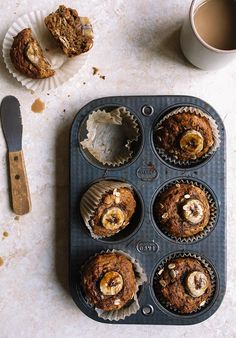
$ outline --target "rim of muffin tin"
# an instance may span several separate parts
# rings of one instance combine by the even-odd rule
[[[151,279],[150,292],[154,302],[158,308],[160,310],[166,314],[170,315],[176,318],[189,318],[193,319],[203,314],[207,313],[214,304],[217,299],[219,291],[219,285],[220,281],[218,273],[212,262],[207,258],[203,255],[191,250],[190,252],[176,251],[168,254],[161,258],[155,266],[151,273]],[[167,305],[164,300],[159,298],[155,291],[155,281],[157,284],[157,278],[155,278],[157,274],[164,266],[167,262],[180,257],[194,258],[200,261],[207,270],[210,276],[212,285],[212,293],[210,297],[202,307],[188,314],[184,314],[180,313],[177,309],[172,308],[171,305]]]
[[[168,155],[165,155],[163,150],[163,154],[161,154],[161,149],[156,146],[155,143],[154,139],[155,129],[156,125],[167,115],[172,111],[178,108],[185,107],[191,107],[196,108],[202,110],[205,114],[210,116],[215,122],[218,128],[219,135],[221,135],[221,133],[218,124],[210,113],[210,112],[205,109],[201,106],[196,104],[183,102],[184,103],[179,103],[173,104],[162,110],[158,116],[154,121],[152,125],[152,129],[150,134],[151,140],[151,145],[155,155],[157,156],[160,161],[169,167],[176,170],[186,170],[184,171],[190,170],[197,169],[205,165],[214,157],[216,152],[217,152],[218,148],[212,153],[196,160],[189,161],[190,163],[183,164],[175,163],[174,164],[174,160]]]
[[[219,204],[216,196],[212,189],[204,182],[199,179],[187,177],[177,177],[169,180],[162,184],[155,192],[152,198],[151,203],[151,211],[150,213],[152,221],[152,224],[155,230],[159,233],[166,239],[170,240],[171,242],[185,244],[192,244],[200,241],[204,239],[210,235],[215,228],[217,224],[219,218],[220,210]],[[200,233],[187,237],[180,237],[174,236],[169,233],[162,228],[155,219],[153,210],[155,202],[159,194],[160,194],[170,187],[179,183],[179,184],[184,183],[192,184],[202,189],[206,194],[210,207],[210,209],[214,208],[214,210],[210,212],[210,219],[212,224],[206,226]]]
[[[138,159],[142,152],[144,147],[145,139],[145,134],[143,125],[140,119],[134,111],[133,109],[125,105],[113,103],[107,103],[109,104],[104,104],[96,106],[96,107],[87,113],[85,117],[80,121],[78,128],[77,136],[78,142],[78,146],[81,153],[85,160],[93,166],[100,169],[118,170],[122,169],[131,165]],[[87,133],[86,124],[90,114],[94,111],[101,110],[105,110],[106,112],[110,112],[114,109],[121,107],[125,107],[135,118],[139,128],[140,133],[138,137],[137,141],[133,141],[132,143],[137,143],[137,150],[133,152],[131,158],[123,164],[118,166],[104,165],[95,158],[85,148],[84,150],[80,142],[84,140],[81,137],[82,132]],[[134,147],[131,143],[131,151],[133,147]],[[84,127],[84,131],[82,130]]]
[[[105,178],[100,178],[92,181],[87,185],[85,187],[81,193],[79,197],[79,203],[84,193],[94,184],[104,180],[111,181],[115,181],[129,184],[132,188],[134,193],[135,200],[137,204],[135,212],[131,219],[131,221],[125,228],[121,230],[117,233],[108,237],[93,238],[82,217],[80,211],[78,211],[79,217],[81,220],[81,227],[86,234],[93,240],[107,244],[119,244],[131,239],[139,231],[142,226],[144,219],[144,201],[142,196],[140,192],[133,183],[128,180],[110,176],[106,176]],[[133,230],[129,234],[129,226],[134,223]],[[134,216],[136,213],[137,222]],[[140,212],[140,217],[138,216]]]

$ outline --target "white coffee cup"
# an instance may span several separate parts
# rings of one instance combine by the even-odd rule
[[[181,30],[180,39],[181,48],[186,58],[194,65],[199,68],[206,70],[212,70],[221,68],[225,66],[230,62],[236,57],[236,49],[232,50],[221,50],[213,47],[208,44],[201,38],[196,29],[194,22],[194,15],[198,7],[203,4],[207,0],[193,0],[190,7],[189,14],[185,21]]]

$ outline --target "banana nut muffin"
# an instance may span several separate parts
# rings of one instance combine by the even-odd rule
[[[45,23],[48,29],[63,51],[67,56],[72,57],[88,51],[92,47],[93,43],[93,32],[91,24],[87,17],[80,17],[75,9],[68,8],[61,4],[58,9],[54,12],[48,15],[45,19]]]
[[[96,308],[108,311],[116,310],[120,309],[133,299],[137,288],[135,274],[132,262],[124,255],[117,253],[103,253],[105,254],[100,254],[91,259],[86,265],[83,273],[82,282],[85,294],[90,304],[95,306]]]
[[[130,222],[131,218],[135,211],[136,205],[136,201],[132,189],[127,187],[119,187],[111,190],[105,193],[96,208],[90,220],[90,225],[94,234],[100,237],[107,237],[111,236],[115,234],[126,227]]]
[[[51,67],[51,66],[44,56],[42,49],[39,44],[37,40],[32,36],[32,32],[30,28],[26,28],[19,32],[17,36],[15,36],[10,52],[11,61],[16,69],[23,74],[31,78],[37,79],[41,79],[50,77],[54,75],[55,71]]]
[[[208,271],[198,259],[181,257],[172,260],[166,263],[163,269],[156,273],[157,280],[154,288],[157,298],[168,307],[183,314],[187,314],[197,310],[206,304],[212,295],[212,284],[210,275]]]
[[[213,147],[215,142],[212,128],[209,120],[206,116],[202,116],[199,114],[185,110],[185,111],[171,115],[162,121],[155,130],[154,135],[154,139],[155,147],[163,150],[170,158],[182,161],[196,160],[201,158],[209,153]]]
[[[158,226],[165,232],[173,236],[180,237],[189,237],[199,233],[209,224],[210,214],[210,206],[205,192],[200,188],[190,183],[176,183],[165,190],[158,195],[154,203],[153,211],[155,220]]]

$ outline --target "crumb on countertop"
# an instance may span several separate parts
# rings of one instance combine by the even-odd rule
[[[3,234],[4,237],[8,237],[9,235],[10,234],[6,231],[4,231]]]
[[[99,68],[95,67],[92,67],[93,71],[93,75],[98,75],[100,79],[101,79],[105,80],[106,78],[106,76],[101,74]]]
[[[95,75],[99,73],[99,68],[95,67],[92,67],[93,71],[93,75]]]

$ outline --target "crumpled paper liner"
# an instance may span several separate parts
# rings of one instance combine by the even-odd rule
[[[24,15],[16,20],[11,26],[7,32],[3,42],[3,58],[7,68],[12,75],[24,86],[28,89],[34,91],[44,91],[54,89],[61,85],[73,77],[78,73],[85,63],[88,55],[85,53],[75,57],[69,58],[63,53],[54,40],[45,25],[44,18],[50,13],[46,11],[36,10]],[[38,40],[43,51],[44,55],[51,65],[55,72],[54,76],[44,79],[32,79],[24,75],[16,70],[10,59],[10,50],[13,42],[13,38],[24,28],[31,28],[33,36]]]
[[[159,279],[161,270],[163,269],[166,263],[171,261],[174,259],[182,257],[190,258],[194,258],[200,261],[202,264],[207,270],[210,276],[212,289],[212,292],[210,296],[206,301],[204,305],[200,307],[196,310],[192,311],[191,314],[197,313],[201,311],[202,309],[206,308],[209,303],[213,298],[215,293],[216,287],[216,276],[214,271],[210,264],[202,257],[199,255],[194,253],[188,252],[184,252],[186,253],[173,253],[163,259],[156,270],[154,278],[154,286],[159,287]],[[188,314],[183,314],[177,309],[166,303],[164,299],[159,299],[156,294],[156,297],[161,304],[163,306],[167,309],[177,314],[179,314],[183,316],[190,315]]]
[[[164,186],[158,194],[155,200],[165,191],[172,186],[178,184],[185,183],[193,185],[203,190],[205,193],[208,200],[209,205],[210,209],[210,216],[208,225],[200,232],[197,234],[193,235],[189,237],[180,237],[174,236],[167,231],[164,227],[157,225],[159,224],[155,221],[156,225],[165,235],[174,240],[178,243],[190,244],[192,243],[200,240],[207,236],[214,228],[215,227],[218,213],[216,201],[214,199],[212,195],[204,185],[196,181],[194,181],[186,179],[179,179]]]
[[[104,180],[102,181],[98,181],[100,182],[94,184],[86,191],[82,197],[80,204],[80,212],[86,226],[89,230],[92,237],[92,238],[96,239],[100,238],[104,238],[93,233],[93,229],[90,223],[90,221],[96,210],[103,196],[110,191],[112,191],[115,189],[123,188],[125,187],[133,191],[133,189],[131,185],[123,182]],[[109,237],[110,236],[106,236],[105,238]],[[116,234],[119,232],[118,230]],[[122,228],[120,231],[123,230]],[[114,235],[109,235],[112,236]]]
[[[198,158],[195,160],[187,160],[185,161],[172,157],[166,153],[165,149],[155,146],[155,149],[160,156],[166,161],[172,164],[177,165],[184,166],[188,166],[192,164],[197,164],[210,156],[216,151],[219,146],[221,141],[220,138],[220,134],[217,123],[216,122],[211,116],[203,112],[202,110],[195,107],[188,106],[186,107],[177,108],[166,115],[158,122],[154,128],[154,132],[162,127],[162,124],[165,120],[174,115],[179,114],[186,112],[189,112],[207,118],[210,124],[213,134],[214,141],[214,145],[212,147],[209,152],[200,158]]]
[[[147,277],[142,267],[141,266],[135,259],[125,252],[118,250],[112,249],[114,250],[107,250],[96,254],[92,257],[82,266],[81,270],[83,271],[86,267],[86,266],[89,262],[91,260],[98,255],[105,253],[117,253],[122,255],[126,257],[132,262],[135,274],[136,280],[136,289],[135,294],[132,300],[126,305],[122,308],[118,310],[108,311],[106,311],[96,308],[95,309],[99,317],[105,320],[113,321],[117,321],[122,320],[131,315],[137,313],[140,308],[137,295],[140,286],[141,286],[147,281]],[[93,306],[93,304],[92,304],[87,303],[91,306]]]
[[[89,116],[87,122],[87,132],[88,130],[87,138],[80,143],[85,150],[86,148],[93,157],[104,165],[119,166],[129,161],[132,157],[133,152],[131,149],[132,142],[137,141],[139,136],[139,129],[137,121],[133,114],[124,107],[120,107],[108,112],[101,110],[93,111]]]

